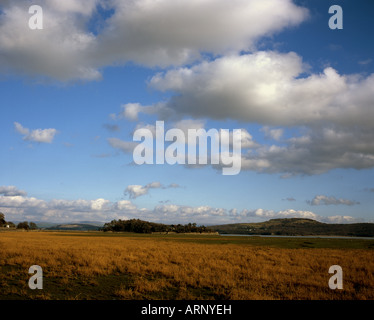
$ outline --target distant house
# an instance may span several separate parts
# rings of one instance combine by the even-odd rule
[[[4,227],[9,228],[10,228],[10,226],[8,224]]]

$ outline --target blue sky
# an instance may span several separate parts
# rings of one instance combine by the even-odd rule
[[[374,45],[372,41],[374,6],[370,1],[342,1],[240,0],[229,3],[223,0],[149,2],[144,0],[130,1],[43,1],[39,4],[43,10],[43,30],[28,29],[30,1],[2,2],[0,20],[0,83],[1,105],[0,209],[10,221],[42,221],[59,222],[137,218],[156,222],[211,224],[262,221],[274,218],[303,217],[329,223],[374,222],[374,127],[371,120],[374,115]],[[131,147],[134,130],[141,127],[154,128],[156,120],[164,120],[166,128],[243,129],[241,173],[232,176],[222,175],[222,166],[208,165],[196,168],[179,165],[134,165]],[[343,30],[329,30],[329,6],[339,4],[343,10]]]

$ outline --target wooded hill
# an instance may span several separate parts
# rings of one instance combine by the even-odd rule
[[[124,232],[147,233],[161,232],[159,233],[167,233],[171,232],[176,233],[200,233],[215,232],[204,226],[197,226],[196,223],[191,223],[184,225],[178,224],[176,225],[172,224],[170,225],[145,221],[137,219],[123,220],[119,220],[113,220],[109,223],[105,223],[103,228],[99,229],[103,231]]]
[[[272,219],[266,222],[254,223],[241,223],[210,226],[210,228],[222,234],[237,234],[260,235],[291,235],[295,236],[298,235],[303,236],[307,235],[350,236],[374,237],[374,223],[335,224],[323,223],[311,219],[293,218],[287,218],[283,219]]]

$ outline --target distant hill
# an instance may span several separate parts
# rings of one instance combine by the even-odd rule
[[[266,222],[254,223],[241,223],[220,225],[210,226],[209,228],[214,230],[222,234],[236,234],[259,235],[299,235],[303,236],[308,235],[318,235],[341,236],[351,236],[374,237],[374,223],[335,224],[329,224],[310,219],[294,218],[287,218],[283,219],[272,219]]]
[[[80,221],[75,223],[82,224],[86,224],[100,227],[103,227],[104,223],[105,222],[95,221]],[[73,224],[74,224],[74,223],[70,223]]]
[[[70,224],[60,224],[45,228],[45,230],[61,230],[80,231],[95,231],[99,230],[101,226],[91,224],[77,223],[72,223]]]
[[[104,226],[104,222],[96,221],[81,221],[73,222],[59,223],[53,222],[37,221],[33,221],[37,226],[38,229],[49,230],[97,230]],[[13,221],[16,225],[20,222],[23,222],[21,221]]]
[[[37,226],[37,228],[43,229],[51,227],[57,225],[57,223],[50,222],[36,221],[31,221],[29,222],[34,222]],[[12,222],[16,225],[21,222],[22,222],[24,221],[13,220]]]
[[[58,225],[56,223],[44,222],[37,222],[39,221],[35,222],[38,228],[43,229],[44,229]]]

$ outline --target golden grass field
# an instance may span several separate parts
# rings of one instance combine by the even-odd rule
[[[319,300],[342,299],[355,300],[374,299],[374,252],[372,247],[364,249],[348,248],[286,248],[262,245],[250,240],[232,240],[222,239],[227,237],[196,235],[134,235],[74,232],[0,232],[0,299],[32,299],[75,300],[92,299],[100,300],[127,299],[166,299],[170,300],[187,299],[253,300],[264,299],[306,299]],[[332,275],[328,273],[329,266],[338,264],[343,268],[343,290],[331,290],[327,284]],[[43,290],[28,288],[28,281],[31,276],[28,272],[30,265],[40,265],[43,270]]]

